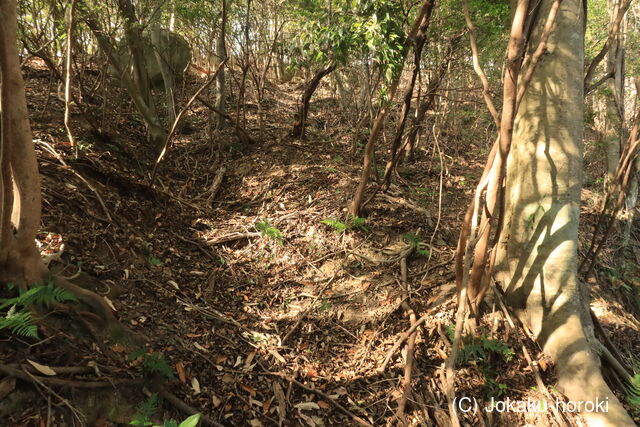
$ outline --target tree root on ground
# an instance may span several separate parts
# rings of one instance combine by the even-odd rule
[[[28,372],[29,368],[24,368],[28,371],[18,369],[12,365],[0,364],[0,371],[6,375],[37,385],[40,383],[52,386],[67,388],[90,389],[99,389],[119,386],[120,385],[141,385],[141,380],[125,379],[111,379],[103,381],[90,381],[70,380],[58,378],[32,375]]]
[[[172,393],[165,389],[163,389],[158,392],[163,398],[176,408],[182,412],[187,415],[193,415],[197,413],[202,413],[196,409],[190,406],[183,401]],[[217,427],[223,427],[223,425],[208,417],[203,414],[200,419],[202,425],[205,425]]]

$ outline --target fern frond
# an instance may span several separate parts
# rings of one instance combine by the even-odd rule
[[[153,415],[157,410],[158,398],[158,393],[154,393],[138,407],[134,420],[130,422],[130,425],[143,426],[148,426],[152,424],[150,420]]]
[[[640,410],[640,374],[636,374],[631,378],[627,387],[627,394],[626,399],[629,404],[636,410]]]
[[[0,317],[0,330],[5,329],[9,329],[13,334],[34,338],[38,338],[37,327],[34,323],[30,312],[26,310],[16,311],[16,307],[14,304],[5,317]]]

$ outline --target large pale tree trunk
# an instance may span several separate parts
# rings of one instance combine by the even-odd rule
[[[0,181],[0,282],[17,284],[24,286],[40,281],[47,271],[35,246],[35,239],[41,216],[40,179],[28,116],[23,78],[21,74],[16,40],[17,30],[16,0],[3,0],[0,4],[0,80],[1,84],[0,101],[1,132],[0,147],[1,176]]]
[[[584,58],[583,21],[583,5],[581,0],[563,0],[555,26],[548,43],[548,52],[538,66],[516,117],[511,151],[507,166],[505,201],[505,220],[497,250],[495,274],[506,295],[507,301],[534,333],[542,347],[557,362],[558,388],[572,401],[608,400],[608,412],[582,412],[590,426],[634,426],[633,422],[603,380],[587,307],[588,303],[577,277],[578,222],[580,209],[583,123],[583,82],[581,78]],[[531,46],[537,46],[544,20],[539,20],[533,32]],[[539,16],[546,16],[553,0],[542,0]]]
[[[155,58],[157,62],[162,76],[165,93],[165,97],[168,113],[168,119],[171,124],[175,121],[176,115],[176,101],[175,97],[176,89],[174,74],[166,60],[162,55],[160,51],[162,45],[162,36],[160,23],[156,21],[153,23],[150,35],[152,43]]]

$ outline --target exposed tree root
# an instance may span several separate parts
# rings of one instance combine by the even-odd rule
[[[406,362],[404,370],[404,376],[401,385],[402,395],[398,401],[398,406],[395,415],[398,420],[403,423],[406,423],[405,416],[405,410],[408,402],[411,398],[412,394],[412,385],[411,380],[413,371],[415,347],[417,333],[415,330],[408,339],[407,344]],[[403,308],[408,315],[412,327],[416,322],[416,314],[405,300],[402,304]]]
[[[190,406],[183,401],[172,393],[164,389],[159,391],[159,394],[172,405],[182,412],[187,415],[193,415],[200,412],[202,412]],[[205,425],[219,427],[225,427],[221,424],[204,415],[200,419],[202,425]]]
[[[97,389],[114,387],[122,385],[137,385],[141,384],[141,380],[123,379],[111,379],[103,381],[87,381],[69,380],[52,377],[37,376],[16,368],[10,365],[0,364],[0,371],[5,374],[36,385],[40,383],[52,386],[67,388],[90,389]]]

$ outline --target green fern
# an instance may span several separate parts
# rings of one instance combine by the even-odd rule
[[[18,296],[10,298],[0,298],[0,330],[7,329],[16,335],[20,335],[32,338],[38,338],[37,327],[30,311],[30,307],[34,305],[48,307],[55,302],[66,302],[77,301],[76,297],[70,292],[61,288],[55,287],[51,278],[48,278],[46,284],[32,287],[26,290],[22,289],[18,289]],[[14,285],[8,284],[8,290],[15,290]],[[1,311],[8,310],[3,314]]]
[[[49,284],[36,286],[26,290],[20,290],[17,297],[5,299],[0,299],[0,310],[4,309],[7,307],[16,305],[26,307],[33,305],[48,307],[54,302],[73,302],[78,300],[71,292],[61,288],[55,287],[52,282],[47,283]]]
[[[358,229],[365,232],[369,231],[368,227],[366,227],[366,219],[361,217],[353,216],[349,216],[347,222],[342,221],[337,219],[329,218],[322,220],[321,223],[333,228],[336,233],[340,234],[350,229]]]
[[[321,223],[326,225],[334,229],[334,230],[337,234],[341,234],[349,228],[347,224],[342,221],[336,219],[328,218],[323,220],[322,219]]]
[[[174,374],[172,369],[167,360],[162,353],[155,353],[147,354],[144,348],[141,348],[129,354],[128,357],[130,360],[134,360],[138,358],[142,358],[142,364],[143,370],[149,374],[160,374],[170,380],[174,378]]]
[[[349,222],[352,229],[353,228],[358,229],[362,231],[367,232],[369,231],[368,227],[366,227],[366,219],[361,217],[354,216],[350,216],[349,218]]]
[[[158,394],[154,393],[138,407],[134,420],[130,422],[130,425],[141,426],[148,426],[152,425],[151,418],[157,409],[158,403]]]
[[[283,239],[283,234],[278,228],[271,226],[268,220],[264,220],[256,223],[256,229],[261,232],[261,235],[266,238],[273,240],[282,245]]]
[[[23,310],[16,312],[18,306],[14,305],[9,310],[5,317],[0,317],[0,330],[4,329],[8,329],[14,334],[32,338],[38,338],[37,327],[34,323],[30,311]]]
[[[627,394],[626,399],[629,404],[636,410],[640,410],[640,374],[635,374],[631,379],[627,387]]]

